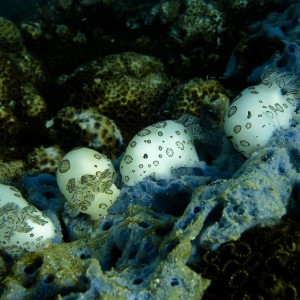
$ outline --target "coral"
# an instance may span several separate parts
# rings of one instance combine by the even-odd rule
[[[137,133],[130,142],[125,152],[120,165],[120,170],[123,182],[128,185],[133,185],[138,182],[142,181],[145,177],[150,176],[157,180],[170,178],[173,171],[181,167],[193,166],[199,160],[194,145],[194,139],[198,132],[192,132],[196,125],[188,124],[189,120],[185,123],[179,121],[168,120],[161,121],[152,125],[148,126]]]
[[[0,138],[1,140],[1,145],[5,146],[14,145],[16,142],[16,137],[19,131],[19,123],[17,119],[9,109],[2,106],[0,108],[0,125],[3,130],[1,130]]]
[[[23,85],[21,88],[22,98],[20,102],[20,104],[23,110],[23,113],[27,116],[31,118],[40,118],[43,120],[47,110],[47,106],[45,101],[44,98],[39,95],[37,90],[36,89],[36,88],[31,85]]]
[[[19,161],[21,160],[17,161],[13,161],[7,162],[0,161],[0,183],[5,184],[9,184],[13,182],[18,182],[19,180],[22,176],[24,172],[24,165],[23,161]]]
[[[9,299],[12,297],[10,289],[14,290],[14,296],[21,299],[42,299],[52,299],[60,293],[61,297],[67,295],[71,290],[78,293],[86,291],[89,285],[89,280],[85,274],[86,270],[91,263],[90,260],[81,259],[81,258],[75,255],[66,255],[66,252],[70,252],[73,247],[65,243],[63,248],[59,249],[55,247],[51,247],[49,252],[33,253],[25,256],[13,266],[8,277],[4,285],[3,299]],[[37,288],[31,288],[35,286]]]
[[[42,38],[43,36],[43,23],[36,21],[29,21],[27,22],[23,22],[21,25],[22,34],[26,36],[25,37],[30,39],[33,40],[37,40]]]
[[[190,78],[191,76],[204,76],[219,73],[223,68],[224,63],[221,52],[224,50],[226,44],[231,42],[231,33],[225,30],[228,28],[226,20],[230,14],[218,1],[181,0],[177,1],[166,0],[158,3],[154,3],[150,11],[144,18],[138,22],[142,28],[142,21],[149,26],[154,26],[154,31],[158,24],[160,25],[162,37],[166,42],[163,46],[165,46],[167,52],[162,52],[158,50],[160,46],[157,47],[157,56],[162,56],[166,64],[173,73],[180,77]],[[168,51],[169,46],[172,51]],[[214,72],[211,71],[213,67]]]
[[[245,88],[247,78],[255,66],[262,67],[253,71],[253,80],[261,79],[262,69],[267,65],[293,74],[299,71],[299,48],[297,36],[297,10],[289,10],[279,25],[279,14],[273,14],[274,18],[249,28],[250,24],[263,19],[275,8],[279,13],[294,1],[268,0],[256,1],[228,0],[224,1],[184,0],[141,1],[137,0],[40,0],[35,18],[20,22],[25,47],[9,51],[0,48],[0,99],[3,124],[7,121],[15,130],[1,132],[0,181],[18,187],[31,205],[46,215],[58,230],[62,229],[64,243],[13,258],[0,251],[0,298],[5,299],[135,299],[140,300],[163,299],[201,299],[211,280],[213,285],[206,295],[244,299],[256,291],[264,299],[299,298],[299,267],[297,253],[298,225],[281,233],[279,238],[276,225],[288,212],[299,213],[300,185],[300,115],[297,110],[284,121],[285,130],[274,130],[266,145],[247,159],[233,147],[224,134],[223,121],[229,102],[229,95]],[[199,122],[201,133],[192,144],[199,161],[170,171],[179,161],[171,160],[167,170],[159,169],[162,174],[168,173],[167,178],[145,178],[131,186],[123,182],[120,174],[133,153],[126,152],[122,161],[123,141],[126,145],[138,131],[142,136],[150,124],[163,124],[162,120],[178,119],[184,113],[192,114]],[[105,153],[113,162],[100,155],[84,158],[86,154],[62,158],[57,176],[52,175],[60,153],[52,144],[58,144],[64,152],[80,145],[92,147]],[[144,170],[159,160],[145,161],[160,150],[147,147],[167,140],[150,140],[147,135],[131,141],[146,146],[140,148],[141,164]],[[97,193],[111,195],[113,184],[121,190],[119,196],[100,208],[95,201]],[[20,227],[26,230],[26,211],[11,208],[7,215],[14,225],[14,217],[20,217]],[[231,78],[222,78],[226,60],[238,42],[230,64]],[[172,133],[160,130],[164,135],[168,133],[168,143],[178,158],[184,154],[174,151],[179,144],[172,145]],[[62,190],[68,199],[60,192],[56,179],[63,174],[68,176]],[[261,246],[268,241],[263,226],[276,231],[264,250]],[[268,108],[275,114],[283,106],[277,101]],[[255,236],[245,239],[245,231],[256,226]],[[200,270],[198,262],[206,262],[210,265]],[[282,52],[270,60],[271,55],[278,50]],[[87,208],[95,214],[91,216],[85,213]],[[230,88],[229,93],[221,84]]]
[[[232,1],[228,1],[231,8],[232,8],[238,11],[242,11],[246,9],[249,4],[249,1],[247,0],[230,0]]]
[[[224,22],[224,16],[222,11],[213,3],[207,3],[204,1],[200,1],[190,0],[186,1],[186,5],[185,12],[180,14],[179,20],[175,21],[177,22],[173,24],[172,32],[175,38],[183,40],[185,44],[186,43],[191,42],[189,41],[200,37],[204,42],[208,42],[214,44],[215,47],[219,47],[222,42],[220,39],[221,34],[226,30]]]
[[[219,298],[230,299],[252,298],[273,299],[298,299],[300,291],[299,286],[300,253],[298,247],[300,242],[299,219],[292,216],[286,216],[277,226],[264,228],[256,227],[245,232],[238,241],[225,244],[216,251],[205,250],[202,254],[201,262],[191,266],[205,277],[212,280],[211,284],[205,293],[203,299],[215,299]]]
[[[223,42],[221,39],[222,35],[226,28],[224,21],[224,13],[213,0],[209,3],[202,1],[188,0],[186,1],[163,1],[160,3],[154,5],[148,18],[147,22],[154,22],[158,18],[161,23],[170,25],[169,32],[171,38],[178,41],[185,46],[197,39],[199,39],[205,43],[213,45],[216,47],[220,46]]]
[[[8,105],[12,98],[13,99],[17,97],[15,96],[19,96],[19,88],[18,84],[21,80],[21,76],[19,71],[17,67],[16,59],[10,55],[6,54],[0,53],[0,96],[1,104],[4,105]]]
[[[74,73],[62,76],[57,80],[62,89],[63,100],[67,102],[69,105],[81,108],[88,107],[92,107],[97,108],[98,112],[112,119],[122,131],[123,135],[127,137],[142,128],[141,126],[148,123],[155,111],[165,93],[168,82],[164,74],[161,62],[153,57],[132,53],[124,53],[116,55],[110,55],[93,61],[76,69]]]
[[[178,16],[179,13],[182,5],[182,1],[178,0],[174,0],[176,1],[164,1],[160,3],[154,5],[151,9],[147,22],[153,22],[155,18],[159,17],[160,22],[164,24],[170,24],[170,23],[175,21]]]
[[[37,18],[33,21],[25,21],[22,25],[26,46],[41,59],[53,73],[58,74],[69,72],[77,65],[92,60],[95,56],[130,51],[152,55],[162,60],[167,67],[177,76],[187,79],[191,76],[220,76],[223,72],[226,65],[226,59],[238,40],[243,37],[248,35],[250,24],[263,19],[269,12],[283,10],[291,1],[248,1],[249,5],[244,9],[240,0],[213,1],[195,0],[168,0],[151,2],[132,0],[109,1],[105,0],[89,1],[67,1],[63,5],[57,0],[49,2],[45,1],[39,4],[37,11]],[[55,43],[55,47],[50,46]]]
[[[22,145],[22,152],[28,150],[26,149],[30,144],[28,141],[35,143],[35,139],[43,130],[42,124],[45,120],[46,110],[46,102],[41,95],[39,90],[46,78],[40,63],[34,58],[24,48],[19,52],[13,52],[12,50],[0,51],[0,100],[1,104],[0,115],[1,126],[7,130],[2,132],[2,136],[0,144],[5,153],[11,152],[12,146],[16,147],[20,142]],[[17,158],[20,158],[21,152],[16,154]],[[26,142],[22,142],[23,138]]]
[[[100,114],[97,110],[92,108],[86,109],[77,109],[73,107],[67,107],[60,110],[55,118],[47,122],[47,126],[54,141],[60,145],[68,149],[73,148],[78,145],[90,147],[103,153],[112,159],[117,157],[121,152],[123,144],[123,140],[121,132],[114,122],[114,121],[105,116]]]
[[[65,11],[69,10],[72,6],[72,2],[74,1],[71,0],[57,0],[56,3],[58,10]]]
[[[56,74],[68,72],[77,65],[90,60],[97,55],[105,55],[122,51],[134,51],[156,56],[162,59],[180,75],[189,73],[194,67],[194,62],[200,65],[205,65],[205,71],[201,74],[206,74],[206,70],[211,70],[208,66],[207,59],[216,66],[224,62],[215,49],[222,47],[225,39],[224,12],[215,2],[209,3],[205,1],[184,0],[149,3],[142,1],[82,1],[81,6],[75,1],[69,1],[64,5],[54,0],[50,3],[46,2],[40,3],[37,10],[38,20],[23,22],[22,26],[26,46],[45,62],[47,69]],[[55,43],[56,47],[49,50],[51,43]],[[116,26],[110,26],[112,22]],[[143,34],[138,33],[144,30]]]
[[[204,80],[200,78],[193,78],[177,86],[174,90],[169,93],[167,100],[162,106],[160,110],[160,115],[167,115],[168,117],[177,118],[183,114],[190,114],[197,117],[201,128],[202,137],[197,139],[196,147],[199,159],[208,162],[220,157],[221,147],[215,147],[224,136],[223,127],[223,122],[226,111],[229,105],[229,98],[230,92],[223,87],[217,80],[213,79]]]
[[[257,225],[266,226],[270,226],[275,224],[286,214],[290,196],[295,182],[297,173],[293,165],[294,159],[290,159],[291,151],[295,157],[299,156],[296,142],[288,146],[288,150],[279,146],[262,149],[259,153],[253,154],[231,178],[227,180],[217,180],[207,185],[197,188],[194,192],[190,202],[185,211],[189,213],[178,222],[177,226],[184,227],[195,219],[198,215],[208,220],[197,238],[199,247],[212,249],[216,249],[225,242],[237,240],[244,231]],[[293,138],[288,141],[291,142]]]
[[[28,154],[26,162],[26,168],[39,173],[48,173],[55,174],[55,173],[60,162],[63,156],[63,152],[59,146],[55,145],[53,146],[47,147],[41,146],[37,148],[34,148],[33,151]]]
[[[22,84],[21,88],[23,85],[28,88],[27,86],[32,89],[35,88],[38,92],[40,87],[43,86],[47,78],[46,73],[43,66],[39,60],[37,58],[27,51],[24,51],[20,57],[14,57],[14,60],[16,64],[16,68],[21,75],[20,75],[22,80]]]
[[[187,298],[200,299],[209,284],[209,280],[203,280],[200,276],[185,265],[191,252],[191,245],[190,240],[201,225],[201,222],[196,222],[195,227],[188,227],[185,234],[171,230],[175,219],[167,215],[159,214],[137,207],[131,207],[130,213],[122,217],[123,223],[110,223],[110,218],[100,221],[99,227],[93,226],[94,237],[83,237],[76,241],[52,246],[37,253],[25,255],[12,266],[3,287],[2,300],[10,299],[10,297],[40,299],[42,294],[43,299],[52,299],[59,295],[63,300],[71,296],[76,298],[94,299],[98,297],[106,298],[127,299],[136,298],[141,300],[152,299],[166,299],[170,298],[183,299]],[[73,225],[79,227],[83,218],[79,218]],[[89,230],[86,226],[82,233],[87,236]]]
[[[241,17],[244,17],[246,13],[251,14],[255,13],[260,15],[265,11],[269,11],[276,8],[278,9],[283,7],[283,4],[281,0],[265,0],[261,1],[253,0],[255,1],[243,0],[228,0],[226,4],[227,4],[233,14],[241,14]],[[286,1],[286,3],[292,2],[294,1]]]
[[[3,17],[0,17],[0,51],[7,52],[18,52],[22,50],[24,46],[23,45],[22,37],[19,30],[18,29],[14,23],[7,19]]]
[[[164,105],[162,110],[168,110],[173,118],[177,118],[184,114],[190,114],[198,117],[202,120],[202,127],[208,117],[211,122],[210,126],[214,125],[219,126],[223,125],[223,119],[229,103],[229,92],[216,80],[212,79],[204,80],[200,78],[194,78],[180,85],[169,97],[166,104]]]
[[[0,203],[0,231],[1,235],[0,242],[0,248],[8,254],[12,256],[20,256],[26,252],[34,252],[50,245],[51,241],[58,233],[51,219],[50,219],[37,209],[29,204],[22,196],[18,189],[11,186],[0,184],[0,192],[1,196]]]

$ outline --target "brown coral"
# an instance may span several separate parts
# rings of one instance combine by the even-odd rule
[[[105,116],[100,114],[96,109],[77,109],[73,107],[67,107],[60,110],[57,116],[51,121],[47,123],[53,139],[58,143],[68,149],[78,146],[87,146],[97,150],[105,154],[112,159],[117,157],[122,152],[123,140],[122,135],[119,129],[116,125],[114,121]]]
[[[17,27],[9,20],[3,17],[0,17],[0,50],[4,52],[17,52],[23,49],[23,46],[22,37]]]
[[[55,145],[55,146],[46,147],[46,148],[42,146],[34,149],[31,153],[28,154],[26,167],[31,169],[33,171],[49,173],[55,174],[57,168],[64,154],[60,147]]]
[[[0,122],[2,128],[0,146],[2,151],[6,155],[12,154],[14,158],[17,158],[13,154],[16,150],[18,145],[22,143],[21,151],[18,149],[17,157],[19,158],[27,149],[32,143],[36,143],[38,137],[43,136],[45,131],[41,130],[44,126],[47,109],[45,99],[41,96],[40,89],[45,81],[45,75],[42,67],[38,60],[32,57],[23,46],[20,32],[16,26],[8,20],[0,17],[0,29],[3,29],[0,34],[0,101],[1,105],[0,112]],[[14,144],[15,148],[10,147]]]
[[[2,105],[10,104],[10,106],[15,105],[15,103],[9,103],[12,99],[14,100],[19,97],[20,93],[19,85],[19,81],[22,77],[17,67],[16,61],[12,55],[0,53],[0,101]]]
[[[80,67],[72,74],[68,76],[61,76],[58,81],[62,88],[62,96],[64,100],[66,99],[69,105],[84,108],[94,107],[98,109],[99,113],[105,115],[114,120],[126,136],[130,136],[146,125],[151,123],[151,119],[156,112],[162,100],[169,82],[164,75],[162,63],[153,57],[129,52],[116,55],[111,55],[101,58],[95,60],[90,63]]]
[[[204,119],[208,117],[213,121],[215,125],[222,126],[224,115],[229,103],[228,92],[220,85],[218,81],[212,79],[206,80],[199,78],[194,78],[179,86],[167,102],[167,108],[170,112],[173,118],[177,118],[184,114],[190,114]]]
[[[17,119],[10,110],[2,106],[0,108],[0,128],[1,126],[0,141],[1,139],[0,145],[6,145],[4,146],[14,145],[15,143],[15,138],[19,131],[19,123]]]
[[[28,117],[35,118],[42,118],[46,113],[47,107],[46,102],[38,93],[36,89],[33,85],[23,85],[21,89],[22,94],[22,98],[20,102],[22,108],[25,113]]]
[[[0,160],[0,183],[9,185],[13,183],[12,182],[16,183],[16,181],[22,177],[24,173],[24,165],[22,161],[15,161],[5,162]]]

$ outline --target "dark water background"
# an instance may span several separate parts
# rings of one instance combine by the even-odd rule
[[[17,20],[24,17],[29,17],[35,14],[36,7],[37,3],[37,0],[0,0],[0,16],[1,16],[12,19],[13,20]]]

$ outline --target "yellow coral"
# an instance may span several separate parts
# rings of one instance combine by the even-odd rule
[[[13,22],[3,17],[0,17],[0,50],[4,51],[5,52],[16,52],[20,51],[23,47],[22,37],[21,36],[20,32]]]
[[[100,151],[105,154],[110,158],[115,158],[121,153],[123,144],[123,139],[120,131],[114,121],[105,116],[100,114],[96,109],[77,109],[73,107],[67,107],[60,110],[56,118],[51,122],[47,123],[50,130],[57,143],[62,144],[67,148],[72,148],[79,145],[91,147]]]
[[[22,95],[21,104],[24,110],[25,114],[29,117],[38,117],[43,116],[46,112],[47,106],[45,100],[39,95],[34,86],[30,85],[25,85],[21,87]]]
[[[83,107],[96,107],[100,113],[105,115],[114,120],[126,137],[130,136],[138,130],[151,122],[151,115],[157,111],[157,107],[163,99],[164,94],[168,85],[168,81],[164,73],[162,63],[154,57],[129,52],[116,55],[111,55],[97,59],[88,64],[81,66],[72,74],[68,76],[61,76],[58,81],[62,88],[62,98],[67,99],[70,106]]]
[[[179,87],[172,97],[170,106],[170,110],[173,118],[177,118],[184,114],[189,114],[200,117],[206,114],[209,114],[213,116],[213,120],[219,125],[223,125],[223,118],[226,110],[229,104],[229,99],[226,90],[215,80],[211,79],[206,81],[200,78],[196,78],[190,80]]]
[[[2,145],[6,145],[13,144],[14,142],[13,137],[15,137],[19,130],[19,126],[18,122],[16,118],[10,110],[2,106],[1,108],[0,106],[0,128],[1,126],[0,143]]]

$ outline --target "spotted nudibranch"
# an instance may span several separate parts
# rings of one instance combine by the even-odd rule
[[[247,88],[238,95],[228,108],[224,120],[224,128],[227,138],[231,140],[235,148],[247,157],[251,157],[252,153],[265,146],[270,139],[276,129],[289,129],[292,115],[296,108],[297,104],[296,94],[299,88],[295,84],[295,75],[285,74],[279,74],[274,71],[269,71],[264,76],[261,84]]]
[[[0,184],[0,249],[14,257],[18,257],[27,252],[34,252],[43,249],[51,244],[51,239],[58,235],[54,224],[51,219],[46,216],[40,211],[24,199],[18,189],[12,186]]]
[[[122,181],[127,185],[131,186],[141,181],[147,176],[151,176],[155,179],[169,179],[173,170],[182,167],[192,167],[199,159],[194,144],[194,139],[197,134],[198,125],[190,121],[189,117],[184,116],[177,121],[169,120],[158,122],[143,129],[134,136],[126,149],[120,165],[120,172],[122,176]]]
[[[66,199],[65,208],[68,213],[72,216],[77,216],[80,212],[89,215],[92,220],[97,220],[108,214],[108,209],[115,201],[119,195],[120,191],[114,183],[117,177],[112,161],[104,155],[92,149],[81,147],[68,152],[62,159],[57,170],[57,182],[60,190]]]

